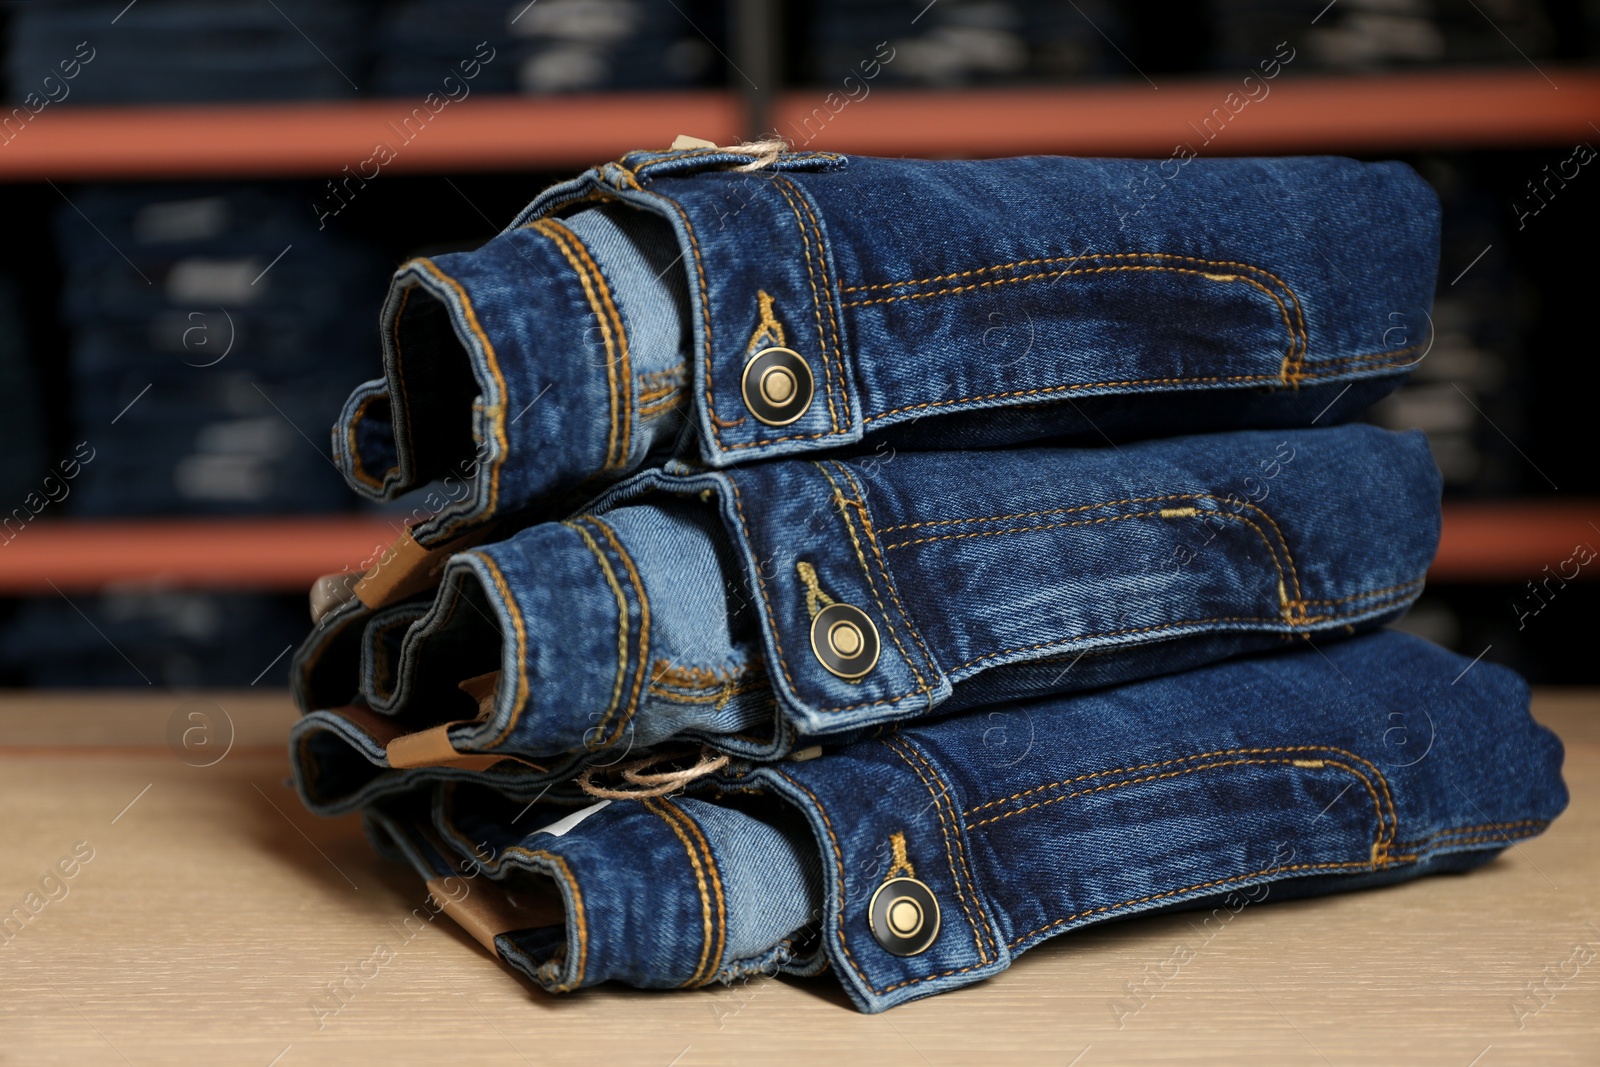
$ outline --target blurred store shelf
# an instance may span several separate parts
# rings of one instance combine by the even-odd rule
[[[880,155],[973,156],[1044,153],[1169,156],[1180,142],[1204,154],[1252,154],[1308,151],[1366,152],[1568,143],[1594,136],[1593,116],[1600,115],[1600,71],[1550,68],[1348,76],[1287,76],[1250,86],[1251,102],[1238,78],[1170,78],[1158,89],[1143,81],[1078,86],[948,91],[876,90],[855,102],[823,85],[783,93],[773,110],[777,130],[797,146]],[[389,100],[336,103],[51,109],[0,148],[0,180],[20,181],[189,176],[332,176],[370,172],[376,145],[390,147],[383,173],[534,169],[585,164],[634,148],[664,148],[680,132],[728,144],[740,139],[744,105],[737,96],[716,91],[545,97],[480,97],[406,125],[415,101]]]
[[[101,589],[111,585],[145,583],[192,588],[304,591],[317,576],[359,567],[398,536],[399,526],[381,520],[352,518],[221,519],[53,522],[30,526],[9,543],[0,544],[0,595],[19,595]],[[1446,506],[1442,542],[1429,578],[1447,582],[1486,582],[1536,580],[1547,565],[1556,573],[1580,545],[1600,545],[1600,501],[1454,503]],[[1600,567],[1580,565],[1580,578],[1600,576]]]

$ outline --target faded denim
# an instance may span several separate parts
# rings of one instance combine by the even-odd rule
[[[355,602],[329,617],[297,655],[292,671],[305,718],[294,729],[309,804],[333,811],[403,784],[384,780],[383,767],[506,762],[498,773],[549,781],[513,759],[554,775],[580,754],[607,764],[664,744],[691,742],[749,758],[777,758],[824,738],[1011,699],[1094,687],[1187,668],[1245,652],[1335,640],[1399,617],[1419,593],[1439,535],[1439,477],[1422,436],[1356,426],[1166,438],[1115,448],[921,452],[829,462],[779,461],[713,471],[642,472],[564,523],[542,523],[449,559],[438,594],[371,612]],[[876,662],[856,678],[833,674],[816,652],[814,619],[831,604],[856,610],[880,645]],[[429,731],[448,741],[441,757],[400,765],[383,758],[396,737]],[[478,676],[493,676],[483,705],[457,687]]]
[[[892,160],[798,152],[767,159],[718,148],[632,153],[544,192],[502,233],[479,250],[411,261],[397,272],[383,316],[384,375],[354,391],[333,434],[337,460],[353,488],[383,499],[453,474],[469,488],[414,533],[430,545],[573,488],[602,485],[670,455],[710,467],[842,449],[992,447],[1046,439],[1096,444],[1164,434],[1341,423],[1396,386],[1425,348],[1438,254],[1438,204],[1430,188],[1405,165],[1323,158],[1136,161],[1035,158],[983,161]],[[782,426],[759,422],[743,391],[746,368],[773,346],[793,352],[815,388]],[[650,299],[620,275],[616,247],[630,241],[674,289],[671,300]],[[610,255],[581,232],[600,207],[623,233]],[[678,339],[666,347],[632,342],[649,328]]]
[[[485,872],[519,895],[557,888],[560,902],[549,925],[501,929],[491,942],[499,956],[552,992],[617,981],[648,988],[691,988],[755,973],[815,973],[825,958],[858,1008],[872,1012],[991,977],[1043,940],[1089,925],[1162,910],[1207,909],[1223,923],[1255,903],[1372,887],[1485,864],[1514,842],[1540,833],[1566,806],[1561,742],[1528,714],[1528,689],[1511,670],[1462,658],[1407,634],[1387,631],[1326,647],[1247,658],[1092,693],[1009,703],[987,712],[919,723],[797,763],[737,764],[690,796],[593,804],[581,818],[568,806],[507,801],[484,789],[442,785],[429,797],[397,798],[375,807],[369,821],[386,848],[407,856],[426,878]],[[893,876],[919,879],[939,905],[940,927],[925,952],[899,957],[880,946],[865,912],[876,889]]]

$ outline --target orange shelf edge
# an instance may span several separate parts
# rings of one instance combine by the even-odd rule
[[[57,521],[24,527],[10,542],[0,541],[0,595],[48,595],[139,583],[182,587],[304,591],[318,575],[360,568],[400,534],[399,519],[331,518]],[[1429,573],[1430,581],[1537,581],[1546,565],[1555,570],[1580,545],[1600,546],[1600,501],[1457,503],[1447,504],[1439,552]],[[1600,567],[1583,567],[1583,577],[1600,576]]]
[[[315,518],[59,521],[24,526],[9,542],[0,542],[0,592],[9,595],[53,595],[57,592],[92,591],[115,585],[143,584],[176,587],[306,591],[318,575],[360,569],[397,538],[403,528],[398,519],[387,521],[368,518],[321,517]]]
[[[344,169],[369,180],[384,173],[530,169],[558,165],[586,165],[632,148],[668,146],[679,132],[730,143],[739,140],[744,113],[737,99],[721,91],[540,98],[493,96],[470,97],[433,114],[418,101],[391,99],[349,102],[48,108],[0,146],[0,180],[62,180],[186,176],[339,177]]]
[[[1546,565],[1556,574],[1579,546],[1587,545],[1600,553],[1600,501],[1586,500],[1530,502],[1464,502],[1447,504],[1439,549],[1428,576],[1430,581],[1455,582],[1522,582],[1544,578]],[[1579,577],[1592,579],[1600,575],[1600,559],[1593,565],[1580,566]]]
[[[1293,151],[1385,151],[1568,143],[1596,136],[1592,118],[1600,113],[1600,71],[1554,67],[1350,76],[1285,75],[1250,90],[1258,98],[1246,104],[1241,76],[1169,79],[1157,89],[1145,82],[951,91],[872,89],[857,101],[825,86],[792,90],[780,96],[773,114],[777,131],[799,147],[879,155],[974,156],[1043,153],[1169,156],[1180,142],[1203,154],[1279,153]],[[47,108],[0,144],[0,180],[21,181],[190,176],[339,176],[344,167],[370,176],[375,147],[383,143],[394,153],[377,173],[532,169],[586,165],[637,148],[665,148],[679,132],[727,144],[741,139],[744,114],[739,96],[721,91],[546,97],[477,96],[431,113],[417,101],[395,99],[313,103]]]
[[[1591,122],[1600,112],[1600,71],[1547,67],[1548,77],[1532,69],[1458,71],[1358,76],[1281,76],[1269,83],[1252,82],[1253,102],[1245,94],[1242,78],[1170,81],[1156,89],[1144,82],[1051,89],[1005,89],[914,93],[875,91],[857,103],[828,103],[822,90],[786,96],[775,111],[778,131],[800,147],[890,156],[951,155],[990,156],[1035,153],[1168,157],[1182,144],[1198,155],[1268,154],[1303,151],[1363,152],[1572,143],[1600,136]]]

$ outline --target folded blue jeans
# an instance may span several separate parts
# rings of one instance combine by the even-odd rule
[[[1438,200],[1405,165],[1329,158],[1140,160],[1035,159],[927,161],[698,148],[629,154],[543,192],[506,230],[477,251],[413,260],[396,272],[382,318],[385,374],[353,392],[333,433],[336,460],[356,491],[386,499],[438,479],[456,479],[468,489],[413,531],[417,542],[433,546],[578,485],[591,489],[670,455],[711,467],[842,449],[991,447],[1043,440],[1099,444],[1164,434],[1341,423],[1395,387],[1425,349],[1438,255]]]
[[[1000,705],[989,711],[922,722],[797,763],[735,764],[688,796],[532,808],[479,787],[444,784],[428,795],[390,798],[367,813],[382,848],[410,859],[442,904],[500,957],[551,992],[616,981],[647,988],[691,988],[759,973],[814,973],[829,963],[857,1007],[870,1013],[996,975],[1036,943],[1095,923],[1165,910],[1205,909],[1225,923],[1254,903],[1372,887],[1482,865],[1516,841],[1540,833],[1566,806],[1559,739],[1529,716],[1527,686],[1507,668],[1472,662],[1407,634],[1387,630],[1328,647],[1252,657],[1096,692]],[[526,903],[509,909],[501,889]]]
[[[607,764],[661,745],[704,744],[747,758],[776,758],[825,738],[1014,698],[1088,688],[1174,671],[1241,653],[1337,639],[1397,618],[1419,593],[1439,535],[1439,477],[1422,435],[1357,426],[1164,438],[1115,448],[921,452],[822,462],[794,459],[712,471],[678,468],[640,473],[565,522],[535,524],[502,541],[450,556],[438,593],[369,612],[356,602],[325,620],[297,653],[291,674],[305,717],[294,732],[314,808],[354,799],[381,767],[489,766],[497,757],[534,763],[527,786],[578,754]],[[360,703],[359,724],[334,708]]]

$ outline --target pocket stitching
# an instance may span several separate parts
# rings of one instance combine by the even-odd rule
[[[1297,571],[1290,551],[1278,526],[1263,509],[1251,504],[1250,508],[1268,519],[1277,533],[1288,564],[1288,575],[1278,557],[1278,549],[1260,526],[1249,519],[1219,510],[1196,510],[1196,516],[1213,516],[1239,522],[1255,531],[1267,547],[1279,579],[1280,606],[1286,619],[1291,619],[1296,610],[1305,615]],[[1095,525],[1162,515],[1159,510],[1128,513],[1098,518],[1007,529],[931,536],[885,545],[886,551],[930,542],[1018,534],[1063,528]],[[1182,494],[1162,499],[1215,499],[1209,494]],[[1285,578],[1293,585],[1296,596],[1289,598]],[[949,520],[954,521],[987,521],[983,520]]]

